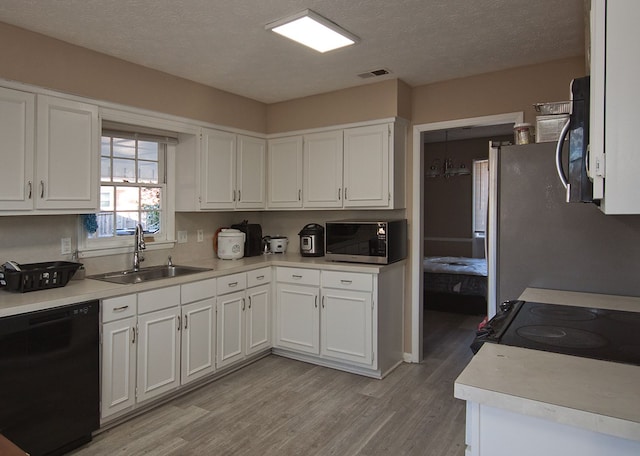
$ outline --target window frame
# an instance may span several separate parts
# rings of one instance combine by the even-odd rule
[[[162,209],[164,220],[162,227],[162,236],[153,236],[153,242],[148,235],[146,246],[146,250],[170,249],[176,244],[175,231],[175,193],[176,189],[175,168],[177,145],[173,144],[166,144],[164,166],[165,184],[146,184],[153,187],[162,187],[163,196]],[[164,119],[126,112],[108,108],[102,108],[100,115],[101,124],[99,140],[101,141],[103,128],[107,129],[104,124],[109,122],[125,125],[133,129],[140,128],[155,129],[170,132],[175,132],[174,137],[182,133],[189,134],[196,133],[190,128],[185,128],[185,125]],[[94,239],[89,239],[81,216],[78,216],[78,258],[85,258],[130,253],[134,251],[133,238],[129,236],[124,236],[112,238]],[[98,194],[103,183],[100,178],[95,184],[98,188]],[[118,182],[104,183],[118,186]],[[99,168],[101,160],[97,160]],[[101,176],[100,171],[97,176]]]
[[[472,200],[472,206],[473,210],[472,215],[472,234],[473,238],[482,237],[486,237],[487,228],[487,224],[489,189],[489,158],[484,159],[474,159],[472,166],[472,187],[473,191]],[[486,183],[485,189],[486,191],[486,205],[484,213],[484,230],[477,230],[478,217],[482,214],[477,214],[478,199],[482,197],[482,192],[478,192],[479,187],[482,187],[482,181],[478,182],[478,180],[483,178],[481,171],[479,174],[479,169],[484,166],[487,168],[484,171]]]

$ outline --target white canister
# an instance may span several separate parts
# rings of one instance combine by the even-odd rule
[[[220,259],[238,259],[244,256],[245,233],[237,229],[222,229],[218,234],[217,245],[218,247],[217,254]]]

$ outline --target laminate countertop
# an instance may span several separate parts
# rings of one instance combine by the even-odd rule
[[[376,274],[385,268],[399,267],[405,264],[405,260],[389,265],[377,265],[328,261],[321,257],[302,257],[298,254],[271,254],[232,260],[208,259],[189,262],[181,262],[180,265],[207,268],[211,270],[183,276],[150,281],[137,284],[116,284],[87,278],[80,280],[70,280],[67,286],[24,293],[10,292],[0,288],[0,317],[46,309],[98,299],[101,299],[187,283],[251,270],[262,267],[277,266],[318,269]]]
[[[503,409],[618,437],[640,441],[640,366],[591,359],[490,343],[485,343],[456,380],[454,386],[454,396],[460,399]],[[519,298],[524,300],[547,303],[640,312],[640,298],[538,289],[527,289]]]

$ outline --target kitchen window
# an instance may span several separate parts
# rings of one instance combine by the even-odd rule
[[[133,238],[137,224],[142,226],[148,247],[172,241],[173,221],[173,210],[168,206],[167,155],[170,148],[175,148],[177,139],[169,135],[149,133],[149,129],[127,126],[119,128],[108,128],[118,124],[104,122],[101,140],[100,175],[100,213],[81,215],[81,230],[82,234],[79,249],[86,256],[127,252],[133,245]]]

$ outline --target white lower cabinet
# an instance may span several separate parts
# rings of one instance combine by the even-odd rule
[[[215,278],[189,284],[169,287],[102,300],[102,360],[101,421],[107,421],[134,409],[138,404],[178,389],[182,385],[211,373],[215,371]]]
[[[278,267],[276,274],[277,285],[275,322],[276,334],[274,345],[281,347],[315,355],[319,355],[319,282],[320,272],[316,270]]]
[[[372,334],[373,304],[371,292],[355,291],[336,289],[323,289],[322,294],[321,323],[322,332],[321,343],[321,356],[335,358],[341,360],[371,365],[373,360]]]
[[[271,268],[267,267],[245,273],[235,274],[219,278],[217,305],[217,368],[222,368],[243,360],[247,356],[270,348],[271,344],[270,331],[270,294]]]
[[[374,377],[381,378],[403,361],[403,328],[402,313],[404,302],[404,264],[397,264],[372,273],[277,267],[277,296],[275,304],[275,328],[274,353],[281,355]]]

